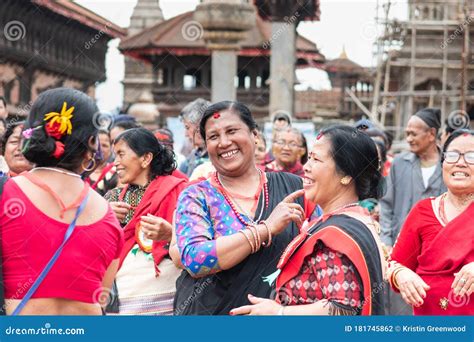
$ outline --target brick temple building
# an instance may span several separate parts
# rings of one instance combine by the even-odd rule
[[[0,2],[0,25],[3,29],[0,39],[0,95],[6,97],[10,114],[23,116],[27,114],[31,103],[41,92],[48,89],[62,86],[76,88],[94,97],[96,83],[105,81],[105,57],[109,40],[126,36],[126,30],[121,28],[91,11],[71,1],[59,1],[37,0],[28,1],[4,0]]]

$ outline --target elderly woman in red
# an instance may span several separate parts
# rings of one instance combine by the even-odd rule
[[[37,165],[33,169],[8,180],[4,186],[0,202],[1,209],[0,218],[4,284],[7,314],[46,315],[101,315],[101,299],[106,299],[117,269],[123,244],[123,233],[113,211],[106,201],[82,180],[81,176],[92,171],[96,163],[98,146],[97,131],[93,124],[94,115],[98,110],[93,100],[85,94],[73,89],[60,88],[42,92],[33,105],[25,124],[22,149],[25,158]]]
[[[242,306],[231,311],[232,315],[383,315],[383,259],[379,240],[377,234],[377,224],[365,209],[359,206],[359,201],[368,198],[379,198],[382,194],[380,164],[375,144],[366,134],[348,126],[334,126],[322,131],[314,145],[304,169],[303,181],[306,198],[320,205],[325,215],[304,225],[300,234],[288,246],[281,258],[278,267],[280,271],[276,282],[277,300],[259,298],[249,295],[250,305]]]
[[[389,268],[389,279],[393,288],[398,291],[406,302],[414,307],[414,315],[474,315],[474,299],[472,295],[474,291],[474,224],[474,131],[458,130],[453,133],[445,143],[442,157],[443,179],[449,191],[436,198],[428,198],[417,203],[408,216],[392,253],[392,261]]]

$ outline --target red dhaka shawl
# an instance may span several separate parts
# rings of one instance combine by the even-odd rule
[[[135,235],[136,226],[140,221],[141,216],[145,216],[149,213],[155,216],[162,217],[170,223],[172,223],[174,211],[179,194],[186,185],[186,181],[182,179],[170,175],[168,176],[158,176],[150,183],[146,190],[142,199],[129,223],[124,228],[124,238],[125,242],[120,259],[120,267],[128,254],[136,242]],[[166,241],[155,241],[153,244],[152,254],[155,261],[155,272],[159,275],[158,265],[160,264],[164,257],[168,255],[168,249],[164,247],[169,243]]]

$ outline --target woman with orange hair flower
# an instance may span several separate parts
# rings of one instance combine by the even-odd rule
[[[12,315],[101,315],[101,305],[105,306],[108,293],[118,267],[119,258],[123,244],[123,233],[113,211],[106,201],[80,178],[92,171],[100,157],[97,153],[98,148],[97,129],[93,124],[93,116],[98,110],[93,100],[85,94],[74,89],[60,88],[46,91],[39,95],[32,107],[24,127],[22,150],[25,157],[37,166],[32,169],[6,181],[0,201],[3,210],[0,214],[4,285],[6,304],[6,313]]]

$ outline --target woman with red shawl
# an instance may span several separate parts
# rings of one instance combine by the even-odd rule
[[[381,166],[375,144],[366,134],[348,126],[337,125],[322,130],[315,143],[304,167],[303,185],[306,199],[319,204],[323,211],[324,215],[303,225],[300,234],[291,242],[283,253],[278,264],[279,271],[267,278],[270,282],[276,275],[276,300],[248,295],[249,304],[232,309],[230,315],[383,315],[383,282],[384,260],[380,242],[377,233],[378,224],[372,219],[367,211],[359,205],[359,201],[369,198],[379,198],[383,192]]]
[[[186,183],[184,179],[176,178],[170,174],[176,169],[173,152],[163,146],[152,133],[143,128],[135,128],[124,131],[115,140],[114,148],[116,157],[115,164],[119,181],[126,186],[121,189],[114,189],[108,192],[105,197],[110,203],[117,217],[124,228],[125,245],[120,260],[120,268],[116,277],[119,302],[119,313],[133,315],[141,314],[154,315],[167,315],[172,314],[176,280],[180,273],[169,257],[168,249],[172,234],[172,219],[178,196]]]
[[[414,315],[474,315],[474,309],[474,247],[474,158],[474,130],[457,130],[449,137],[444,146],[442,159],[443,177],[448,191],[437,198],[427,198],[417,203],[410,213],[402,229],[391,256],[392,260],[389,269],[389,279],[394,290],[399,291],[403,299],[414,308]]]

